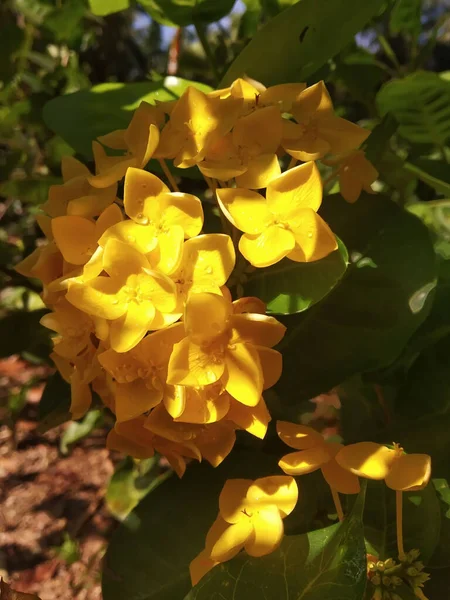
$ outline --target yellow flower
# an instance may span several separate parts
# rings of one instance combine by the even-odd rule
[[[258,108],[269,106],[274,106],[278,107],[281,113],[290,112],[292,105],[301,93],[306,87],[306,83],[291,83],[275,85],[267,88],[259,82],[252,80],[239,78],[233,82],[230,88],[230,94],[237,98],[243,98],[245,109],[249,112]]]
[[[337,166],[336,170],[332,173],[332,177],[338,176],[341,194],[346,201],[352,203],[358,199],[362,190],[372,194],[373,192],[371,185],[378,177],[378,172],[372,164],[365,156],[364,150],[358,150],[332,160],[322,161],[329,166]]]
[[[226,482],[219,497],[219,515],[207,534],[205,548],[191,563],[190,568],[191,579],[194,586],[216,564],[230,560],[243,549],[251,556],[259,557],[272,553],[280,544],[284,534],[284,528],[282,520],[294,510],[298,499],[298,488],[294,478],[285,476],[271,476],[258,479],[254,481],[246,479],[231,479]]]
[[[292,106],[291,111],[297,122],[284,121],[284,128],[282,145],[287,153],[296,159],[304,161],[315,160],[322,157],[327,153],[340,154],[348,152],[357,148],[366,140],[370,132],[342,118],[335,116],[331,99],[322,81],[305,89],[298,97]]]
[[[357,494],[360,489],[358,477],[349,472],[337,463],[335,458],[338,452],[343,448],[342,444],[325,441],[321,434],[308,426],[281,421],[277,421],[277,432],[283,442],[299,451],[288,454],[282,457],[278,464],[284,472],[290,475],[301,475],[313,472],[320,468],[325,479],[330,487],[340,493],[349,494]]]
[[[235,253],[234,246],[230,237],[224,234],[204,234],[188,240],[184,244],[180,263],[177,270],[171,274],[171,278],[176,284],[180,303],[185,302],[191,293],[207,292],[222,295],[222,288],[228,279],[235,266]]]
[[[129,167],[144,168],[154,153],[160,139],[159,128],[164,123],[164,113],[158,108],[143,101],[136,110],[127,129],[114,131],[97,139],[102,143],[92,142],[97,174],[88,178],[90,184],[97,188],[103,188],[113,185],[123,177]],[[121,156],[107,156],[101,144],[116,150],[126,150],[125,154]]]
[[[188,168],[201,161],[211,146],[218,140],[231,130],[241,110],[242,100],[230,97],[224,99],[209,96],[194,87],[188,87],[171,111],[170,119],[161,132],[160,142],[154,156],[158,158],[173,158],[175,166],[182,168]]]
[[[92,186],[87,179],[92,176],[88,168],[73,157],[67,156],[62,158],[61,168],[64,184],[50,186],[48,200],[41,207],[46,213],[52,217],[71,215],[89,218],[95,217],[105,210],[115,200],[117,189],[116,183],[102,189],[98,189]]]
[[[100,245],[104,245],[108,239],[115,238],[127,243],[144,254],[149,254],[148,258],[153,267],[169,274],[178,267],[181,259],[184,239],[196,236],[200,233],[203,225],[203,212],[201,202],[197,197],[190,194],[178,193],[171,193],[165,184],[156,176],[142,170],[130,167],[127,171],[125,178],[124,195],[124,204],[125,212],[132,219],[120,223],[106,231],[100,241]]]
[[[231,421],[223,420],[207,424],[195,424],[178,422],[173,419],[162,404],[152,410],[146,419],[144,426],[156,435],[175,443],[184,444],[188,443],[198,451],[198,460],[204,458],[214,467],[219,466],[232,450],[236,439],[235,431],[236,427]]]
[[[60,216],[52,219],[51,226],[55,242],[60,251],[67,262],[73,265],[84,265],[90,260],[98,246],[98,241],[106,230],[122,220],[122,214],[120,209],[117,205],[113,204],[102,212],[96,221],[80,216]]]
[[[373,442],[361,442],[346,446],[337,454],[336,459],[339,465],[358,476],[376,480],[385,480],[386,485],[390,488],[397,491],[408,491],[419,490],[427,486],[431,473],[431,457],[425,454],[406,454],[401,447],[395,444],[393,449]]]
[[[15,271],[24,276],[39,279],[45,287],[61,276],[63,271],[63,259],[62,255],[54,241],[45,245],[37,247],[32,253],[15,266]]]
[[[73,305],[90,315],[110,320],[110,341],[112,349],[118,352],[126,352],[132,348],[142,339],[149,329],[160,329],[177,320],[180,315],[174,313],[177,301],[175,284],[166,276],[151,269],[148,260],[141,254],[126,244],[112,238],[105,245],[103,257],[103,268],[109,276],[99,276],[84,283],[72,280],[69,284],[67,298]]]
[[[129,351],[124,353],[118,353],[111,349],[99,354],[98,359],[101,365],[113,378],[115,382],[115,412],[118,422],[130,420],[145,413],[162,401],[165,396],[171,397],[166,389],[166,378],[168,361],[173,348],[173,344],[181,339],[183,335],[183,327],[176,324],[162,330],[150,334]]]
[[[259,403],[263,389],[275,383],[281,374],[281,355],[271,348],[281,340],[286,328],[272,317],[256,314],[232,314],[232,305],[229,299],[210,293],[196,293],[189,296],[186,305],[184,318],[185,338],[175,345],[169,363],[167,383],[196,387],[201,387],[220,381],[227,392],[238,401],[248,406],[255,406]]]
[[[318,260],[328,255],[337,248],[337,242],[329,227],[317,213],[322,201],[322,182],[315,163],[310,162],[289,170],[272,180],[268,186],[265,198],[259,193],[242,188],[223,188],[216,191],[219,203],[226,217],[239,229],[244,232],[239,243],[239,248],[244,257],[255,267],[266,267],[276,263],[286,256],[292,260],[300,262],[308,262]]]

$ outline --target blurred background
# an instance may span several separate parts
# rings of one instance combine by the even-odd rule
[[[0,466],[0,573],[19,591],[39,594],[42,600],[96,600],[100,598],[99,567],[108,540],[117,523],[164,475],[164,464],[152,459],[136,464],[103,448],[109,416],[95,406],[80,423],[72,423],[50,403],[64,399],[64,391],[54,390],[43,407],[39,403],[46,380],[53,370],[48,357],[51,346],[49,332],[38,325],[45,311],[39,295],[39,283],[15,273],[14,266],[44,240],[35,219],[51,185],[61,182],[60,158],[76,151],[50,129],[43,117],[43,108],[51,99],[108,82],[139,82],[171,75],[215,85],[234,58],[265,23],[295,2],[291,0],[238,0],[229,15],[202,28],[174,26],[158,13],[158,1],[110,0],[118,12],[103,16],[105,1],[90,0],[0,0]],[[423,71],[435,74],[431,86],[450,83],[450,0],[386,1],[386,10],[355,38],[354,42],[312,76],[308,84],[325,78],[339,114],[371,128],[381,120],[385,100],[378,93],[384,85]],[[403,128],[375,158],[381,175],[377,186],[395,200],[413,208],[434,230],[441,255],[450,258],[450,222],[445,202],[435,211],[431,201],[450,197],[450,155],[445,139],[413,139],[399,111],[397,116]],[[338,417],[339,397],[335,393],[312,400],[309,420],[317,419],[332,430]],[[68,111],[64,117],[71,125],[79,116]],[[412,92],[406,90],[403,102],[407,104]],[[202,182],[190,182],[193,192]],[[393,124],[380,121],[385,129]]]

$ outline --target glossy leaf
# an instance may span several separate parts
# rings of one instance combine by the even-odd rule
[[[231,65],[222,81],[223,86],[229,85],[235,78],[247,75],[268,85],[294,81],[304,81],[352,40],[354,35],[372,18],[378,13],[383,4],[383,0],[373,0],[369,3],[355,0],[300,0],[269,21],[253,38]]]
[[[210,90],[208,86],[191,82],[177,77],[167,77],[163,80],[158,82],[122,83],[108,83],[97,85],[87,91],[81,91],[55,98],[45,105],[43,113],[44,119],[48,127],[63,138],[74,149],[89,159],[92,155],[92,140],[113,130],[127,127],[134,111],[143,100],[153,104],[156,100],[165,101],[177,99],[189,85],[194,85],[204,91]]]
[[[71,422],[61,437],[60,446],[60,450],[62,454],[68,454],[69,452],[70,446],[88,436],[100,423],[102,419],[102,410],[94,409],[89,411],[88,411],[81,421],[75,421]]]
[[[39,404],[39,424],[37,429],[39,433],[43,433],[67,421],[71,420],[70,408],[71,394],[70,385],[64,381],[58,372],[57,372],[48,379]]]
[[[315,396],[330,389],[353,374],[377,369],[389,365],[400,353],[408,340],[426,317],[431,307],[430,295],[435,287],[437,275],[434,251],[428,232],[420,221],[383,196],[363,194],[355,204],[349,205],[338,196],[329,196],[323,206],[322,215],[347,247],[352,264],[338,286],[321,302],[304,314],[287,316],[283,319],[289,330],[278,348],[283,352],[283,373],[277,389],[280,397],[284,402],[295,403]]]
[[[236,0],[143,0],[141,3],[148,11],[153,18],[164,25],[171,25],[183,27],[189,25],[197,23],[211,23],[219,20],[231,12],[234,4]]]
[[[245,296],[256,296],[266,303],[268,312],[279,314],[292,314],[306,310],[326,296],[338,283],[344,274],[347,267],[348,259],[347,251],[343,243],[339,241],[339,249],[334,252],[324,259],[310,263],[299,263],[286,259],[271,267],[263,269],[258,269],[249,275],[248,279],[243,286]]]
[[[94,15],[100,16],[104,16],[127,9],[129,6],[129,0],[89,0],[89,4],[90,8]]]
[[[341,523],[301,535],[285,537],[279,549],[267,556],[260,558],[254,558],[242,553],[232,560],[214,568],[194,587],[184,600],[210,600],[220,589],[220,598],[224,600],[246,600],[250,598],[263,598],[267,600],[278,600],[282,598],[293,598],[305,600],[362,600],[366,584],[366,559],[361,519],[364,501],[362,492],[350,516]]]

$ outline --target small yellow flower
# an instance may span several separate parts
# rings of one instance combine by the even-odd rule
[[[93,150],[96,167],[96,175],[88,178],[89,183],[96,188],[106,188],[121,180],[129,167],[144,168],[154,153],[160,139],[159,128],[164,122],[164,113],[158,108],[143,101],[136,110],[127,129],[114,131],[97,139],[102,143],[93,142]],[[101,144],[116,150],[126,150],[125,154],[121,156],[108,156]]]
[[[284,534],[284,528],[282,520],[294,510],[298,499],[298,488],[294,478],[285,476],[271,476],[258,479],[254,481],[245,479],[233,479],[226,482],[219,498],[219,515],[207,534],[205,548],[191,563],[190,568],[191,579],[194,586],[216,564],[230,560],[243,549],[251,556],[260,557],[272,553],[280,544]]]
[[[306,161],[319,159],[328,153],[337,154],[346,153],[359,147],[367,138],[370,132],[342,118],[335,116],[331,99],[322,81],[305,89],[294,102],[290,111],[296,119],[297,123],[285,120],[283,125],[284,129],[282,145],[286,152],[298,160]]]
[[[36,248],[32,253],[15,266],[15,271],[26,277],[35,278],[39,279],[45,287],[60,277],[63,272],[63,257],[55,242],[52,241],[47,244]]]
[[[100,241],[100,245],[104,245],[108,239],[115,238],[127,243],[144,254],[149,254],[148,258],[153,267],[169,274],[178,267],[181,259],[184,239],[197,236],[201,231],[203,224],[203,212],[201,202],[197,197],[190,194],[178,193],[171,193],[167,187],[159,178],[152,174],[136,168],[129,167],[125,176],[124,197],[124,210],[131,220],[124,221],[106,231]]]
[[[281,421],[277,421],[277,432],[283,442],[299,451],[288,454],[282,457],[278,464],[284,472],[290,475],[303,475],[321,469],[323,475],[329,486],[340,493],[349,494],[359,493],[360,489],[358,477],[350,473],[338,464],[335,458],[338,452],[343,448],[342,444],[326,441],[320,433],[307,426]]]
[[[363,190],[369,193],[374,193],[370,185],[378,178],[378,172],[372,164],[365,156],[364,150],[356,150],[341,157],[324,161],[323,162],[328,165],[337,167],[331,177],[339,177],[340,193],[347,202],[354,203],[358,198]]]
[[[105,245],[103,256],[103,268],[109,276],[101,275],[87,282],[70,281],[66,297],[73,305],[90,315],[110,320],[110,341],[112,349],[118,352],[126,352],[135,346],[150,329],[160,329],[178,320],[180,314],[174,312],[177,303],[176,288],[174,283],[166,276],[151,269],[148,260],[141,254],[126,244],[112,238]]]
[[[248,406],[255,406],[259,403],[263,389],[276,382],[281,374],[281,354],[270,348],[281,340],[286,328],[272,317],[256,314],[233,314],[230,300],[219,295],[208,293],[196,293],[189,296],[186,305],[184,318],[185,338],[175,345],[169,363],[167,383],[192,387],[201,387],[220,381],[227,392],[238,401]]]
[[[242,188],[223,188],[216,191],[219,203],[226,217],[239,229],[244,232],[239,243],[239,248],[244,257],[254,266],[262,268],[275,264],[286,256],[292,260],[300,262],[308,262],[318,260],[328,255],[337,248],[337,242],[329,227],[317,213],[322,201],[322,182],[315,163],[310,162],[289,170],[272,180],[267,187],[265,198],[259,193]]]

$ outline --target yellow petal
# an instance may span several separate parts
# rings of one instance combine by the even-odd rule
[[[249,518],[234,524],[229,524],[217,540],[211,550],[211,559],[220,562],[228,561],[239,553],[249,538],[253,531],[253,528]]]
[[[233,178],[242,174],[246,171],[247,167],[240,157],[230,157],[220,161],[207,158],[198,164],[198,167],[202,174],[208,177],[222,181],[228,181]]]
[[[158,310],[164,313],[168,313],[174,311],[177,305],[176,294],[176,287],[173,281],[163,274],[153,270],[145,269],[145,272],[137,276],[136,284],[139,292],[145,300],[150,300]]]
[[[182,227],[175,225],[157,233],[157,246],[148,254],[148,258],[153,268],[169,275],[176,271],[180,264],[182,259],[184,235]]]
[[[204,424],[216,422],[225,417],[229,411],[230,407],[230,396],[226,393],[221,393],[219,388],[216,393],[212,393],[208,390],[216,386],[208,386],[204,388],[185,388],[185,403],[182,409],[177,416],[172,415],[180,422]],[[230,416],[226,417],[233,420]]]
[[[319,171],[314,162],[309,162],[297,167],[291,168],[275,179],[268,185],[267,192],[267,203],[271,212],[289,222],[290,219],[295,218],[299,210],[307,208],[317,211],[321,204],[322,198],[322,183]]]
[[[358,476],[376,480],[380,480],[385,479],[389,472],[396,457],[395,451],[384,446],[373,442],[362,442],[346,446],[340,450],[336,457],[337,463],[352,473]]]
[[[97,170],[97,174],[88,178],[90,185],[96,188],[105,188],[115,184],[124,177],[126,172],[129,167],[136,166],[136,159],[133,157],[128,157],[126,154],[124,157],[107,157],[100,145],[93,141],[93,147]],[[104,165],[99,169],[98,164]],[[109,159],[114,158],[113,162]]]
[[[226,368],[224,374],[224,383],[226,391],[234,398],[243,404],[250,406],[256,406],[260,399],[263,387],[263,376],[258,354],[252,346],[241,343],[237,343],[229,346],[226,351],[225,360]]]
[[[116,383],[115,407],[115,411],[117,422],[126,421],[142,415],[160,403],[162,399],[162,389],[158,389],[150,385],[144,380],[138,379],[129,383]]]
[[[102,247],[98,246],[94,253],[91,257],[86,263],[83,267],[82,275],[80,281],[83,282],[87,282],[99,276],[103,269],[103,260],[104,250]]]
[[[262,346],[254,346],[257,351],[261,366],[263,375],[263,390],[268,389],[276,384],[280,377],[282,372],[282,355],[278,351]]]
[[[349,171],[342,171],[339,176],[340,193],[345,200],[350,203],[356,202],[360,195],[363,188],[363,184],[361,180],[356,177]]]
[[[214,286],[221,287],[225,284],[234,268],[236,257],[233,243],[229,235],[222,234],[204,234],[188,240],[184,243],[181,269],[200,287],[203,282],[208,281],[212,282]]]
[[[275,105],[279,108],[281,112],[290,112],[293,102],[298,98],[299,94],[305,90],[307,84],[301,83],[288,83],[286,84],[281,84],[269,87],[269,88],[262,92],[259,98],[259,105],[265,106],[270,105]]]
[[[159,199],[162,208],[161,225],[164,229],[174,226],[178,226],[182,228],[186,238],[195,237],[200,233],[203,225],[203,211],[200,199],[191,194],[177,192],[179,193],[172,193],[162,194]]]
[[[125,142],[130,150],[137,160],[137,166],[143,168],[147,164],[158,145],[160,136],[158,124],[161,125],[164,121],[164,116],[161,110],[142,101],[135,113],[124,135]]]
[[[66,182],[77,177],[86,177],[90,175],[89,169],[77,159],[71,156],[64,156],[61,160],[61,169],[64,182]]]
[[[244,234],[240,239],[239,244],[239,249],[244,257],[255,267],[261,268],[273,265],[289,254],[295,248],[295,239],[292,232],[277,225],[271,225],[265,229],[261,234],[257,235]]]
[[[274,506],[269,506],[262,509],[258,510],[256,514],[252,516],[253,534],[244,546],[245,550],[250,556],[259,557],[269,554],[275,550],[281,543],[284,533],[283,523],[278,509]]]
[[[247,505],[251,509],[259,510],[259,508],[269,505],[274,506],[279,510],[283,518],[289,515],[294,509],[298,500],[298,487],[294,478],[282,475],[276,475],[257,479],[249,488],[247,495]]]
[[[202,433],[196,437],[195,442],[204,458],[215,468],[220,465],[232,450],[236,440],[235,425],[230,421],[226,420],[222,420],[217,422],[209,424],[208,427],[202,429]]]
[[[79,309],[88,314],[111,320],[120,318],[127,311],[127,306],[124,302],[120,302],[118,298],[118,294],[121,288],[116,281],[112,280],[108,277],[100,276],[85,284],[73,281],[69,283],[68,290],[66,296],[67,300]]]
[[[428,484],[431,474],[431,456],[424,454],[403,454],[393,462],[385,479],[386,485],[393,490],[402,491],[410,491],[423,489]]]
[[[96,235],[98,240],[108,228],[122,221],[123,219],[122,212],[119,206],[115,204],[112,204],[103,211],[99,216],[95,224],[96,230]]]
[[[346,470],[337,463],[335,459],[333,459],[321,466],[322,473],[328,485],[339,493],[348,494],[357,494],[360,490],[360,484],[357,476]]]
[[[184,336],[184,327],[182,323],[177,323],[162,330],[153,332],[142,341],[139,346],[139,350],[145,361],[157,366],[166,367],[173,349],[174,344],[180,341]]]
[[[227,330],[229,318],[231,313],[231,303],[221,296],[209,293],[197,293],[191,295],[186,303],[185,314],[185,325],[186,333],[195,343],[201,343],[213,340]]]
[[[236,176],[236,185],[240,188],[245,188],[258,189],[266,187],[272,180],[281,174],[281,168],[276,154],[263,154],[249,160],[246,171],[243,174]]]
[[[104,270],[112,277],[124,282],[131,275],[140,273],[142,269],[151,268],[148,260],[138,251],[129,245],[114,238],[109,238],[104,246],[103,261]]]
[[[292,106],[292,113],[299,123],[309,118],[314,115],[322,115],[333,114],[333,107],[331,99],[323,81],[319,82],[306,88],[298,97]]]
[[[233,301],[233,314],[253,313],[265,315],[266,311],[266,306],[263,301],[256,297],[244,297]]]
[[[282,118],[279,108],[272,106],[264,107],[238,119],[233,129],[233,143],[235,147],[243,149],[253,158],[262,154],[274,154],[277,150],[280,144],[282,136]]]
[[[79,419],[83,417],[89,409],[92,401],[92,396],[90,386],[83,382],[77,369],[75,369],[70,379],[71,385],[71,400],[70,411],[73,419]]]
[[[272,222],[273,218],[268,208],[266,199],[258,193],[253,191],[242,188],[221,188],[216,190],[217,199],[220,207],[229,221],[244,233],[255,234],[261,233]]]
[[[127,171],[125,178],[124,189],[124,207],[127,215],[138,223],[145,224],[145,220],[159,218],[161,212],[157,198],[159,196],[170,191],[168,187],[156,176],[139,168],[130,167]]]
[[[284,472],[290,475],[302,475],[310,473],[318,469],[329,461],[331,457],[325,443],[301,451],[290,453],[282,457],[278,464]]]
[[[52,221],[52,230],[55,241],[65,260],[75,265],[82,265],[87,262],[94,252],[97,246],[97,239],[94,222],[82,217],[70,216],[55,217]]]
[[[272,347],[278,344],[284,336],[287,328],[273,317],[264,314],[252,313],[245,313],[243,314],[233,314],[230,320],[230,326],[236,331],[237,339],[243,342],[248,342],[260,346]]]
[[[324,139],[318,136],[315,128],[307,129],[297,130],[297,137],[285,137],[282,142],[282,146],[287,153],[294,158],[305,162],[318,160],[330,152],[330,144]],[[289,127],[288,135],[293,136],[295,133],[293,129]]]
[[[136,419],[125,423],[121,423],[109,432],[106,442],[106,447],[111,450],[116,450],[128,455],[141,459],[152,457],[154,455],[153,436],[149,431],[146,431],[147,440],[143,435],[139,433],[140,425],[136,424],[140,422]],[[128,435],[121,434],[122,426],[126,426],[123,431]]]
[[[324,444],[324,439],[320,433],[308,426],[284,421],[277,421],[277,432],[281,440],[286,444],[292,448],[303,450]]]
[[[120,150],[127,150],[127,144],[124,138],[125,130],[121,129],[120,130],[116,130],[109,133],[105,135],[97,137],[97,140],[103,145],[113,149]]]
[[[150,301],[142,301],[138,304],[133,302],[128,303],[126,312],[121,318],[114,320],[110,327],[110,340],[111,348],[117,352],[126,352],[130,350],[140,342],[147,332],[151,328],[155,313],[155,305]]]
[[[247,520],[248,516],[244,514],[247,493],[253,481],[249,479],[228,479],[224,485],[219,497],[219,508],[220,516],[228,523],[237,523],[243,520]]]
[[[167,383],[174,385],[185,385],[195,387],[208,385],[217,381],[222,377],[225,368],[224,363],[206,352],[199,346],[191,342],[188,338],[175,345],[169,361]]]
[[[310,262],[318,260],[327,256],[338,248],[337,241],[332,231],[323,219],[315,212],[309,208],[305,208],[298,211],[294,222],[290,225],[295,237],[296,246],[292,252],[287,255],[289,259],[299,262]]]
[[[204,549],[196,558],[192,560],[189,566],[190,577],[192,586],[194,586],[215,566],[220,563],[211,559],[208,552]]]
[[[99,239],[99,245],[105,246],[108,240],[113,239],[120,241],[142,254],[148,254],[157,246],[158,240],[156,228],[152,225],[142,225],[130,220],[126,220],[109,227]]]
[[[185,409],[187,392],[190,389],[183,386],[174,385],[166,385],[164,390],[163,401],[164,407],[169,415],[174,419],[176,419],[184,413]],[[187,422],[194,423],[195,421],[188,419]],[[182,418],[177,420],[182,421]]]
[[[252,407],[244,405],[233,398],[226,418],[234,422],[239,428],[244,430],[258,438],[263,439],[267,433],[268,424],[271,420],[271,417],[263,398],[262,397],[256,406]]]
[[[319,137],[325,140],[330,145],[330,151],[334,154],[339,154],[348,152],[357,148],[366,140],[370,133],[370,131],[359,126],[349,121],[339,117],[330,116],[319,120]]]

